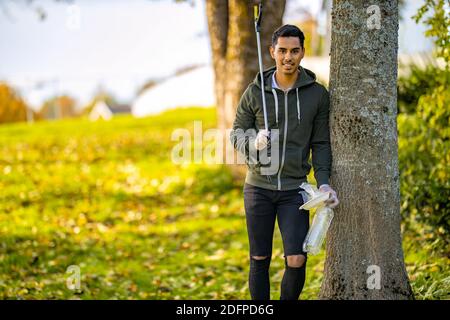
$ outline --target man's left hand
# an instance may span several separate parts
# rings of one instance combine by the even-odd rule
[[[325,201],[325,204],[330,208],[335,208],[339,203],[336,192],[328,185],[326,184],[324,184],[320,186],[319,191],[324,192],[329,192],[330,194],[330,198]]]

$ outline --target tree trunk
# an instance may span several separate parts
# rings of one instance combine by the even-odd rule
[[[333,158],[331,183],[342,203],[335,209],[335,217],[327,236],[327,253],[324,278],[320,294],[321,299],[413,299],[404,263],[400,227],[400,205],[397,130],[396,121],[397,112],[396,99],[398,32],[398,1],[376,0],[371,1],[355,0],[341,1],[335,0],[332,9],[332,29],[330,87],[331,104],[330,115],[330,124]],[[380,20],[377,28],[377,8],[372,5],[378,6]]]
[[[242,94],[248,85],[254,78],[259,70],[257,49],[253,15],[253,1],[233,0],[212,0],[206,2],[206,7],[215,76],[215,89],[217,106],[218,126],[223,132],[232,126],[237,105]],[[269,48],[273,31],[281,25],[285,6],[285,0],[264,1],[261,31],[261,47],[263,55],[263,63],[266,68],[272,65]]]

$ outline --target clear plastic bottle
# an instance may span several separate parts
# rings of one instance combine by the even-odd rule
[[[318,208],[315,215],[313,219],[312,225],[309,230],[303,244],[303,250],[314,255],[319,253],[320,251],[325,237],[334,215],[333,209],[323,206]]]

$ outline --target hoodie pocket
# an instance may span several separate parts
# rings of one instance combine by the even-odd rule
[[[255,163],[255,161],[250,162],[247,158],[246,160],[246,164],[249,170],[254,173],[259,173],[260,171],[261,163],[259,161]]]
[[[302,148],[296,148],[294,149],[288,149],[286,150],[284,166],[281,175],[293,178],[300,178],[304,176],[304,173],[302,167]]]

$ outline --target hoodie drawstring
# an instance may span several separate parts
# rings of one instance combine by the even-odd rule
[[[276,121],[277,126],[278,124],[278,97],[276,92],[275,89],[272,88],[272,92],[274,97],[275,105]]]
[[[300,105],[298,92],[298,88],[296,88],[296,92],[297,104],[297,113],[298,123],[300,123]]]

